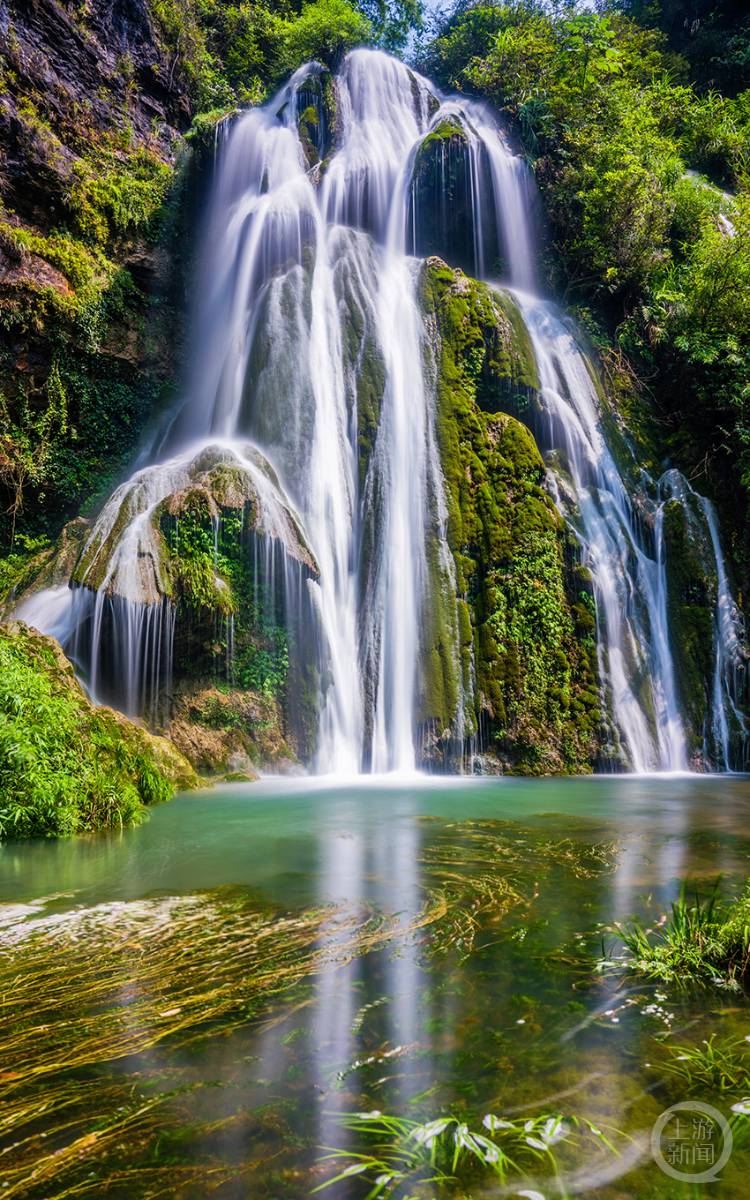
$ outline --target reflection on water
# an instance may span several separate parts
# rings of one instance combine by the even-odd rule
[[[93,1179],[104,1169],[111,1195],[155,1195],[164,1145],[172,1158],[170,1195],[204,1196],[211,1176],[220,1196],[304,1197],[321,1178],[319,1147],[353,1145],[336,1114],[374,1109],[426,1118],[450,1112],[475,1120],[487,1112],[532,1115],[551,1108],[624,1129],[637,1138],[608,1182],[595,1183],[596,1196],[670,1197],[682,1193],[647,1160],[626,1171],[642,1154],[642,1141],[662,1108],[680,1098],[662,1070],[674,1041],[699,1041],[710,1033],[750,1035],[750,1016],[743,996],[665,994],[635,977],[596,971],[605,926],[634,914],[658,920],[686,877],[706,883],[720,874],[729,893],[745,881],[750,853],[750,781],[742,778],[683,778],[395,783],[330,787],[322,782],[272,781],[179,798],[137,830],[64,842],[5,846],[0,853],[0,908],[7,970],[31,972],[59,939],[77,963],[83,991],[104,930],[119,983],[107,1003],[122,1006],[130,1051],[108,1068],[105,1061],[52,1072],[32,1085],[33,1103],[89,1073],[160,1093],[212,1083],[191,1095],[188,1118],[171,1098],[170,1131],[134,1138],[127,1153],[138,1167],[137,1184],[95,1159]],[[184,917],[174,897],[194,897],[205,909],[190,937],[230,920],[258,921],[261,939],[251,952],[239,940],[236,979],[219,941],[180,975],[180,950],[157,949]],[[205,971],[207,996],[229,970],[230,1002],[212,1000],[218,1022],[196,1043],[186,1013],[191,982]],[[80,1195],[97,1195],[81,1153],[59,1164],[41,1193],[14,1175],[12,1195],[53,1197],[74,1183]],[[26,1161],[43,1152],[42,1132],[63,1147],[68,1136],[53,1104],[50,1116],[22,1129]],[[743,1197],[741,1146],[724,1172],[720,1195]],[[158,922],[150,975],[128,974],[128,954],[141,954]],[[77,1097],[77,1134],[103,1118]],[[591,1190],[591,1163],[577,1163],[578,1190]],[[31,990],[16,1024],[38,1022]],[[363,1197],[362,1183],[352,1178],[331,1194]],[[269,963],[266,991],[255,999],[252,983]],[[146,1011],[158,1034],[137,1042]],[[272,965],[283,960],[290,973],[274,983]],[[173,972],[188,997],[175,1001]],[[724,1110],[738,1096],[722,1095]]]

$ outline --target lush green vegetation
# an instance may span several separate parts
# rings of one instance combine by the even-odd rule
[[[167,742],[156,738],[118,714],[92,705],[75,679],[72,668],[55,642],[19,624],[0,627],[0,837],[52,836],[70,834],[98,828],[132,824],[142,818],[145,806],[169,799],[176,784],[187,787],[195,780],[190,767]]]
[[[688,60],[691,75],[703,88],[716,87],[732,95],[750,86],[750,20],[744,5],[733,0],[618,0],[618,6],[627,14],[648,28],[658,29],[665,35],[669,49]]]
[[[746,978],[750,956],[750,884],[734,903],[722,902],[716,888],[708,897],[702,898],[697,894],[690,901],[684,888],[672,908],[671,917],[655,928],[646,928],[638,922],[618,927],[618,932],[632,957],[631,968],[653,979],[676,984],[707,984],[738,991]]]
[[[0,187],[0,252],[5,266],[0,293],[0,328],[4,337],[0,360],[0,491],[6,500],[0,525],[0,546],[14,551],[16,534],[56,533],[63,521],[102,494],[132,455],[134,445],[148,419],[169,395],[175,365],[168,348],[176,343],[177,318],[157,249],[176,231],[175,156],[166,144],[137,132],[113,101],[110,117],[119,129],[95,122],[85,105],[62,107],[60,112],[21,75],[22,55],[10,43],[7,62],[15,67],[13,86],[23,156],[40,159],[39,174],[48,176],[46,191],[28,213],[23,208],[27,188]]]
[[[670,1059],[662,1065],[662,1070],[675,1078],[685,1087],[694,1093],[709,1089],[721,1092],[746,1093],[750,1088],[750,1046],[745,1036],[725,1036],[713,1033],[699,1044],[669,1044]]]
[[[660,422],[662,452],[671,453],[718,501],[735,537],[734,549],[747,578],[747,563],[741,539],[750,479],[750,196],[749,184],[750,99],[744,67],[738,67],[729,85],[726,72],[710,79],[725,85],[730,95],[711,90],[694,63],[676,56],[652,17],[687,7],[679,4],[622,5],[646,20],[646,28],[611,5],[599,15],[515,0],[505,5],[460,5],[422,54],[422,66],[446,85],[487,96],[507,117],[536,173],[550,222],[548,268],[558,292],[578,307],[597,340],[624,350],[651,392]]]
[[[179,637],[179,656],[188,666],[185,673],[211,678],[216,674],[239,687],[282,700],[287,684],[288,658],[287,633],[273,611],[273,597],[264,597],[264,580],[254,578],[251,525],[245,521],[244,508],[222,507],[216,516],[210,495],[197,488],[180,498],[178,512],[162,516],[174,601],[183,608]]]
[[[378,43],[394,51],[403,47],[411,29],[421,27],[421,0],[361,0],[360,4],[342,0],[243,0],[239,3],[224,4],[217,0],[150,0],[161,34],[198,112],[220,110],[239,104],[257,103],[303,62],[314,59],[335,67],[345,52],[356,45]]]

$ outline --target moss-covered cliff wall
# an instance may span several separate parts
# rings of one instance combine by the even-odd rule
[[[511,298],[472,280],[435,258],[425,265],[421,284],[424,307],[434,329],[438,436],[448,501],[448,539],[455,558],[461,620],[464,689],[472,698],[474,728],[487,751],[513,770],[534,773],[590,769],[596,750],[598,707],[593,606],[585,576],[576,566],[568,534],[544,486],[545,468],[530,431],[506,410],[520,410],[537,384],[532,352],[518,312]],[[432,654],[440,658],[440,640],[436,637]],[[437,707],[441,698],[436,692],[427,703]]]

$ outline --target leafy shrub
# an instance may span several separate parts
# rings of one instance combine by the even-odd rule
[[[289,25],[286,40],[286,56],[289,67],[309,60],[317,60],[334,66],[350,48],[372,40],[373,31],[369,21],[345,0],[314,0],[303,8],[299,18]]]
[[[73,670],[54,641],[20,624],[0,626],[0,837],[55,836],[136,823],[143,817],[144,807],[170,798],[176,782],[190,783],[191,771],[176,752],[117,714],[91,705],[73,676]]]

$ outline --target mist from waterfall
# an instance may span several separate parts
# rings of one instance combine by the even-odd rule
[[[612,723],[613,759],[637,771],[687,769],[688,751],[669,639],[666,572],[659,497],[654,493],[646,528],[602,431],[595,376],[571,324],[539,295],[534,179],[482,104],[441,94],[428,82],[382,51],[358,50],[348,55],[335,81],[337,119],[328,160],[310,166],[298,124],[321,66],[303,66],[270,102],[224,127],[202,241],[192,338],[192,365],[184,398],[150,445],[138,472],[109,498],[85,544],[73,589],[56,588],[31,598],[23,615],[58,636],[97,695],[105,628],[117,651],[125,692],[120,702],[129,711],[143,711],[170,679],[174,613],[160,579],[152,517],[168,496],[223,461],[240,471],[257,506],[255,533],[267,557],[266,572],[282,572],[287,605],[308,604],[321,684],[315,768],[324,773],[411,771],[419,764],[418,704],[425,619],[436,585],[455,595],[455,571],[446,533],[445,490],[436,437],[434,384],[425,368],[428,335],[420,306],[419,281],[424,227],[413,183],[416,158],[425,136],[447,122],[458,130],[466,159],[472,274],[510,288],[530,335],[540,379],[536,437],[550,461],[550,486],[579,541],[581,560],[591,571],[596,602],[600,674]],[[739,651],[726,643],[736,623],[713,510],[704,507],[719,577],[712,721],[724,768],[730,765],[729,724],[739,720],[731,676]],[[366,462],[361,454],[364,367],[381,382]],[[468,695],[460,693],[452,731],[461,756]],[[456,616],[453,633],[456,662],[460,651]]]

